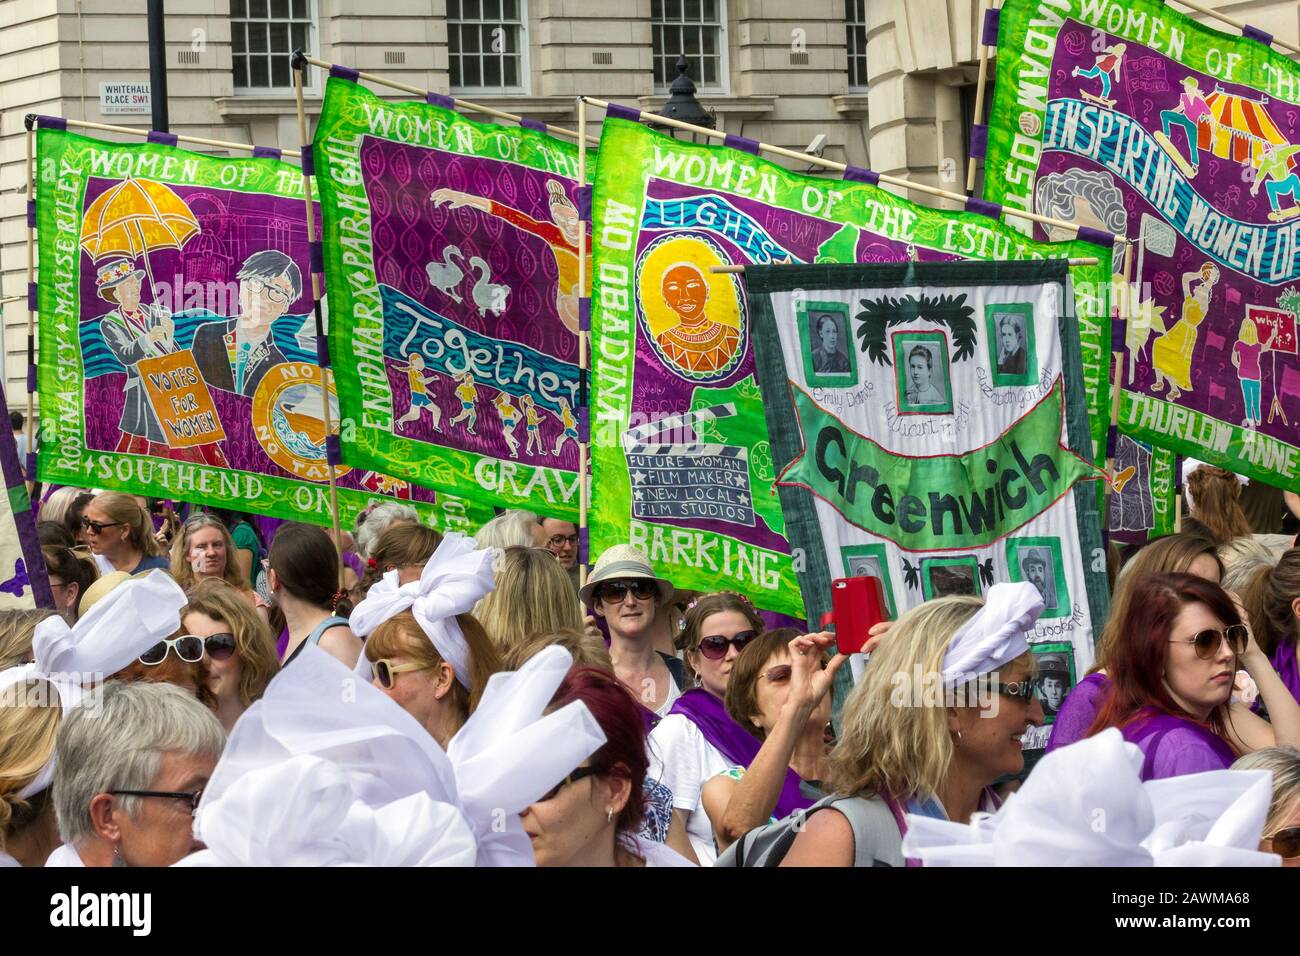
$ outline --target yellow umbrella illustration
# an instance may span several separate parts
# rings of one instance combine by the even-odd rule
[[[152,289],[153,281],[147,253],[159,249],[181,249],[187,241],[200,232],[200,227],[194,215],[179,195],[163,183],[128,177],[96,198],[84,215],[80,245],[96,261],[113,254],[142,259]]]

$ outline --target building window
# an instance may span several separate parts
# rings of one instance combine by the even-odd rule
[[[724,58],[725,42],[723,28],[725,13],[722,0],[651,0],[654,80],[657,92],[666,92],[677,75],[676,64],[678,57],[684,55],[690,64],[689,75],[701,89],[720,90],[724,85]]]
[[[846,34],[848,81],[849,89],[853,91],[865,91],[868,85],[867,56],[866,0],[846,0]]]
[[[272,90],[291,89],[294,84],[290,61],[291,54],[295,49],[310,50],[313,25],[311,0],[231,0],[232,60],[235,90]]]
[[[447,0],[447,15],[450,85],[453,90],[470,90],[484,92],[521,92],[524,86],[525,64],[524,52],[525,46],[524,34],[526,15],[524,0]]]

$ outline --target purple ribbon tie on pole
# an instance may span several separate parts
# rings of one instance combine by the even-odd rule
[[[969,153],[970,158],[982,159],[986,156],[988,135],[988,126],[984,124],[974,124],[972,128]]]
[[[1108,428],[1106,447],[1106,458],[1113,459],[1115,455],[1118,431],[1115,427]]]
[[[37,472],[38,457],[36,452],[32,451],[27,454],[26,459],[25,477],[29,480],[34,480]]]
[[[455,110],[455,102],[454,98],[448,95],[430,91],[426,93],[426,103],[450,110]]]
[[[1102,246],[1109,249],[1114,245],[1116,237],[1112,233],[1091,227],[1085,226],[1078,229],[1078,238],[1083,241]]]
[[[973,196],[967,198],[965,205],[967,211],[986,216],[993,219],[999,219],[1002,212],[1002,206],[996,203],[987,201]]]
[[[255,146],[252,154],[254,158],[259,158],[279,160],[282,158],[282,152],[279,148],[271,147]]]
[[[640,110],[615,103],[609,103],[606,109],[606,114],[607,118],[611,118],[627,120],[635,122],[639,122],[642,114]]]
[[[579,331],[586,332],[590,330],[591,299],[588,297],[579,298]]]
[[[316,335],[316,350],[318,365],[322,368],[330,368],[330,356],[327,336],[323,335]]]
[[[300,162],[302,174],[306,177],[311,177],[315,175],[314,164],[314,156],[312,144],[308,144],[301,147],[300,158]]]
[[[41,114],[37,118],[37,122],[38,128],[58,130],[67,130],[67,122],[66,118]]]
[[[37,367],[33,364],[29,364],[27,371],[27,391],[34,394],[37,390]]]
[[[38,287],[36,283],[29,283],[27,289],[27,303],[28,311],[33,312],[39,311],[39,298]]]
[[[577,422],[578,426],[579,442],[583,444],[590,444],[590,409],[585,406],[580,406],[577,410]]]
[[[340,440],[339,436],[330,434],[326,438],[326,456],[328,464],[335,466],[342,464],[340,444]]]
[[[330,76],[354,82],[358,81],[359,73],[357,70],[344,66],[336,64],[332,64],[330,68]]]
[[[178,138],[176,134],[154,130],[150,130],[147,135],[147,142],[160,145],[171,146],[176,146],[178,142]]]
[[[527,117],[521,117],[518,124],[523,128],[532,130],[543,133],[547,133],[547,125],[542,121]]]
[[[1127,320],[1119,318],[1113,318],[1111,326],[1111,353],[1120,352],[1126,349]]]
[[[728,147],[740,150],[755,155],[759,153],[760,143],[756,140],[733,134],[727,134],[724,139],[724,145]]]
[[[35,228],[36,224],[36,206],[35,201],[29,199],[26,204],[26,219],[28,228]]]
[[[309,244],[310,261],[313,272],[319,274],[323,274],[325,270],[322,241],[319,239]]]
[[[996,48],[998,44],[998,39],[1000,20],[999,9],[991,7],[985,10],[982,37],[982,45],[987,47]]]
[[[875,185],[879,184],[879,174],[869,169],[848,165],[842,173],[842,179],[846,181],[860,182]]]
[[[1242,36],[1256,41],[1267,47],[1272,45],[1273,41],[1273,35],[1248,24],[1242,27]]]
[[[582,186],[577,188],[576,192],[577,200],[577,207],[580,220],[584,222],[591,222],[593,186]]]
[[[578,531],[578,562],[583,565],[588,565],[590,548],[589,539],[589,528],[585,527],[581,527]]]

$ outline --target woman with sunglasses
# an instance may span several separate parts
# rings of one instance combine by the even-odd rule
[[[76,622],[78,614],[78,603],[87,590],[99,577],[97,566],[89,554],[81,554],[67,547],[44,547],[42,553],[44,558],[56,609],[70,625]]]
[[[245,710],[261,697],[266,687],[280,669],[269,627],[250,606],[240,591],[218,579],[205,579],[198,582],[188,594],[189,602],[182,614],[182,627],[187,634],[203,640],[209,673],[208,685],[216,699],[216,714],[228,732]]]
[[[835,643],[834,633],[802,635],[785,628],[767,632],[750,643],[735,660],[726,695],[726,708],[733,720],[762,743],[750,764],[734,766],[706,783],[702,792],[702,805],[713,825],[719,850],[724,850],[748,830],[812,805],[822,794],[819,788],[828,768],[828,729],[831,713],[834,675],[848,657],[838,654],[827,663],[823,652]]]
[[[1269,770],[1273,776],[1272,798],[1259,849],[1263,852],[1275,853],[1282,857],[1282,865],[1286,867],[1300,867],[1300,751],[1291,747],[1275,747],[1256,751],[1240,758],[1232,765],[1232,770]]]
[[[1232,598],[1217,585],[1191,574],[1153,574],[1135,584],[1122,625],[1124,636],[1111,660],[1106,691],[1089,734],[1115,726],[1145,753],[1143,781],[1230,767],[1238,755],[1280,743],[1295,744],[1300,737],[1300,708],[1250,634]],[[1254,678],[1273,724],[1240,707],[1229,709],[1234,681],[1239,664]]]
[[[234,559],[235,550],[234,543],[226,527],[216,516],[203,512],[196,512],[188,517],[181,525],[172,545],[170,572],[179,585],[188,592],[201,580],[222,580],[240,593],[251,606],[260,607],[261,603]]]
[[[844,704],[839,737],[830,755],[825,789],[830,795],[810,811],[781,866],[901,866],[918,864],[903,857],[902,844],[909,812],[965,824],[976,811],[995,812],[999,801],[991,786],[996,779],[1023,771],[1022,735],[1044,721],[1037,697],[1028,637],[1042,611],[1044,600],[1031,582],[992,585],[983,597],[952,596],[931,600],[902,614],[873,654],[870,664]]]
[[[702,803],[703,786],[714,777],[735,765],[748,766],[758,751],[760,744],[728,715],[724,703],[732,667],[741,650],[764,629],[750,602],[739,594],[724,592],[702,596],[688,609],[682,638],[688,663],[697,675],[699,686],[684,693],[650,733],[650,775],[672,791],[674,818],[684,826],[697,859],[702,866],[711,866],[716,858],[713,826]]]
[[[212,682],[210,664],[203,638],[188,634],[182,630],[171,637],[158,641],[127,666],[111,676],[113,680],[171,684],[190,694],[204,706],[215,713],[217,708],[217,699],[211,688]]]
[[[591,576],[579,595],[595,616],[605,620],[609,630],[609,648],[615,675],[637,698],[647,710],[660,717],[665,716],[684,688],[687,677],[680,661],[654,649],[653,625],[658,607],[667,603],[674,595],[671,583],[656,576],[643,552],[629,544],[608,548],[597,561]]]
[[[122,571],[132,575],[154,569],[169,570],[169,560],[160,553],[150,517],[133,496],[117,492],[104,492],[87,503],[82,519],[82,524],[90,550],[95,555],[101,572]]]
[[[521,814],[522,824],[531,841],[538,867],[691,866],[690,862],[664,844],[652,842],[638,835],[644,810],[643,784],[648,767],[645,724],[640,706],[630,692],[610,673],[594,668],[572,668],[555,693],[548,713],[576,701],[584,703],[599,725],[607,741],[586,760]]]

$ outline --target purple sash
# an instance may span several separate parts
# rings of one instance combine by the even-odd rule
[[[675,701],[670,713],[683,715],[696,724],[706,740],[730,762],[749,769],[761,746],[760,741],[743,730],[727,713],[722,701],[702,688],[696,688],[686,692]],[[804,796],[800,789],[800,777],[787,766],[782,790],[775,809],[775,817],[782,819],[797,810],[809,807],[816,801]]]
[[[1271,662],[1279,676],[1295,698],[1300,702],[1300,667],[1297,663],[1296,643],[1289,639],[1283,639],[1275,650]]]

